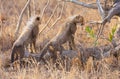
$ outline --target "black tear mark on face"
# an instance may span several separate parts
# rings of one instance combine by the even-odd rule
[[[39,21],[40,19],[40,17],[37,17],[36,20]]]

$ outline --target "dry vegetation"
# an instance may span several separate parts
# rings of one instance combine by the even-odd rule
[[[0,79],[119,79],[120,77],[120,66],[119,57],[118,59],[118,63],[117,61],[114,57],[110,57],[103,59],[105,60],[101,60],[94,62],[90,57],[88,60],[84,70],[80,69],[79,70],[79,66],[73,66],[69,72],[66,71],[64,67],[62,67],[62,65],[60,70],[54,67],[55,66],[49,63],[48,65],[38,65],[38,63],[34,63],[33,66],[35,67],[29,67],[15,70],[10,67],[8,67],[8,65],[10,62],[10,58],[12,45],[15,40],[14,37],[14,35],[18,19],[18,18],[23,7],[26,1],[27,0],[0,0],[0,21],[3,20],[2,24],[1,22],[0,25]],[[88,36],[87,32],[85,31],[85,27],[87,26],[91,26],[94,30],[96,32],[99,25],[89,25],[88,22],[92,20],[93,21],[97,21],[101,20],[97,10],[90,9],[82,7],[78,5],[73,4],[68,2],[69,3],[66,3],[62,16],[61,20],[57,22],[53,28],[51,29],[50,30],[51,26],[57,18],[57,16],[58,16],[62,6],[60,4],[56,11],[52,19],[48,25],[48,27],[38,36],[37,41],[37,47],[39,52],[39,47],[41,43],[47,40],[52,38],[56,33],[59,29],[62,24],[66,19],[68,17],[77,14],[81,14],[85,19],[85,23],[87,23],[83,26],[82,27],[78,25],[77,34],[76,32],[75,38],[75,42],[77,46],[81,43],[84,47],[91,47],[93,44],[94,39]],[[42,24],[38,27],[41,29],[45,25],[53,11],[58,2],[55,0],[50,0],[50,4],[47,6],[50,6],[46,9],[42,19]],[[110,32],[112,27],[115,26],[118,21],[116,19],[112,19],[111,23],[107,24],[105,27],[103,35],[108,38]],[[36,2],[36,10],[38,10],[42,11],[47,2],[47,0],[35,0]],[[21,31],[25,24],[28,18],[27,11],[26,11],[23,17],[21,26],[20,31]],[[104,39],[100,39],[98,45],[105,45],[110,43]],[[81,1],[88,2],[93,2],[96,0],[83,0]],[[33,3],[31,1],[31,6],[34,6],[33,5]],[[97,64],[95,65],[95,67],[93,63]],[[32,11],[33,11],[33,7],[32,7]]]

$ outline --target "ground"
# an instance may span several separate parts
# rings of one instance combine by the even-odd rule
[[[0,24],[0,79],[40,79],[38,78],[45,79],[119,79],[120,77],[120,62],[116,62],[118,61],[116,59],[111,57],[104,60],[98,61],[95,63],[99,63],[97,71],[92,64],[94,62],[91,60],[88,61],[88,66],[87,64],[84,70],[77,69],[79,68],[77,67],[72,67],[70,71],[69,72],[64,69],[60,70],[54,67],[55,66],[50,64],[48,65],[38,65],[38,63],[36,63],[35,62],[34,67],[31,68],[31,67],[20,69],[15,70],[10,67],[9,69],[7,66],[9,62],[10,64],[10,60],[11,50],[12,46],[15,40],[14,38],[15,32],[16,27],[19,16],[22,9],[26,1],[27,0],[0,0],[0,6],[1,4],[0,11],[0,19],[1,21],[1,16],[5,18],[3,22],[3,23]],[[68,17],[78,14],[81,14],[85,19],[85,25],[83,26],[78,25],[77,34],[76,32],[75,38],[75,42],[77,46],[81,44],[82,45],[85,47],[92,47],[95,38],[90,37],[88,32],[85,30],[87,26],[89,26],[93,29],[95,34],[98,30],[99,25],[90,25],[89,22],[90,21],[101,21],[101,18],[97,10],[85,8],[78,5],[76,5],[73,3],[67,2],[63,11],[61,19],[50,29],[52,24],[54,23],[61,10],[62,5],[59,5],[59,6],[56,11],[49,24],[47,25],[48,27],[38,36],[37,41],[37,47],[39,52],[39,44],[46,40],[46,39],[50,39],[54,36],[65,21]],[[50,0],[50,4],[47,6],[50,6],[46,9],[42,19],[42,23],[39,27],[39,29],[42,29],[45,25],[53,11],[58,2],[55,0]],[[113,27],[115,27],[118,22],[118,20],[116,19],[112,19],[111,22],[106,25],[103,33],[106,38],[109,38],[109,34],[110,34]],[[31,1],[36,1],[35,4],[36,9],[40,10],[41,13],[43,9],[47,2],[47,0],[33,0]],[[20,29],[20,33],[21,32],[25,25],[28,18],[27,11],[26,11],[23,17],[22,22]],[[105,40],[106,39],[100,39],[97,45],[99,46],[103,45],[110,44],[110,42]],[[92,3],[90,2],[95,2],[95,0],[80,0],[82,1]],[[34,11],[33,5],[34,6],[33,2],[31,2],[32,11]],[[35,12],[31,12],[33,16],[33,14]],[[67,48],[66,44],[65,47]],[[62,4],[61,1],[60,4]]]

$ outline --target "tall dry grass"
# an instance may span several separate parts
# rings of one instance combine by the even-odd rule
[[[70,71],[66,71],[65,69],[60,70],[55,67],[55,66],[50,64],[45,66],[41,65],[35,65],[38,63],[33,63],[35,64],[34,67],[31,68],[31,67],[24,68],[15,70],[11,68],[6,68],[6,69],[1,66],[0,71],[0,78],[3,79],[40,79],[38,78],[43,79],[119,79],[120,73],[119,75],[120,71],[119,73],[119,68],[117,67],[113,69],[111,68],[109,63],[106,63],[102,61],[99,62],[99,65],[96,66],[98,66],[97,70],[90,64],[94,63],[91,61],[91,58],[88,63],[87,61],[87,64],[85,70],[79,70],[78,67],[74,66],[72,67]],[[110,60],[109,62],[111,62]]]

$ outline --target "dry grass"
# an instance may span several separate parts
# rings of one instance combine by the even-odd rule
[[[52,65],[45,66],[43,65],[38,66],[36,62],[34,67],[31,67],[15,70],[10,67],[6,66],[10,63],[10,60],[11,48],[14,41],[14,34],[19,15],[24,5],[26,0],[0,0],[0,16],[4,16],[5,20],[1,25],[0,23],[0,79],[120,79],[120,62],[115,62],[117,61],[115,58],[111,57],[104,60],[94,62],[91,58],[88,61],[86,67],[85,65],[85,70],[81,70],[78,66],[73,66],[69,72],[67,72],[64,68],[61,70],[60,70],[56,68]],[[40,34],[37,41],[38,47],[41,42],[42,42],[46,39],[50,39],[56,34],[57,30],[59,30],[60,25],[64,22],[66,18],[75,14],[79,14],[80,13],[83,17],[84,15],[85,21],[86,23],[91,20],[97,21],[100,20],[100,17],[97,11],[97,10],[88,9],[72,3],[65,3],[67,4],[65,7],[61,20],[55,24],[55,26],[53,29],[49,30],[49,29],[52,24],[56,19],[58,14],[59,13],[61,8],[58,8],[57,11],[53,17],[51,21],[48,25],[48,26],[45,30],[45,31]],[[90,47],[92,45],[93,39],[87,36],[87,34],[85,30],[85,26],[87,26],[90,24],[87,24],[82,27],[78,27],[78,28],[75,39],[76,45],[79,45],[79,42],[86,47]],[[40,25],[40,29],[44,26],[52,12],[54,7],[56,6],[57,1],[55,0],[50,0],[50,2],[49,6],[45,12],[42,19],[42,24]],[[113,19],[109,25],[108,23],[106,27],[105,28],[104,33],[105,37],[108,37],[108,35],[111,29],[117,22],[118,21]],[[42,10],[45,5],[47,1],[48,0],[35,0],[36,2],[36,9],[40,9],[42,12]],[[27,20],[27,12],[25,12],[20,30],[21,31],[25,24]],[[109,43],[105,40],[99,40],[99,45],[104,45]],[[85,2],[92,2],[96,0],[94,0],[82,0]],[[97,30],[98,26],[96,25],[92,28]],[[97,64],[94,66],[93,62]],[[31,6],[33,5],[31,2]]]
[[[90,59],[87,66],[86,66],[85,70],[79,70],[76,66],[71,68],[71,69],[68,73],[64,68],[63,70],[59,70],[52,65],[50,63],[48,66],[38,65],[37,66],[34,62],[35,66],[32,68],[30,67],[21,69],[20,71],[20,69],[14,70],[10,68],[8,69],[3,68],[3,66],[1,66],[0,71],[0,78],[3,79],[40,79],[38,78],[45,79],[119,79],[120,74],[118,73],[120,73],[118,69],[119,69],[118,67],[113,69],[111,69],[110,65],[104,62],[99,62],[98,68],[96,71],[95,69],[92,64],[92,63],[91,59]]]

